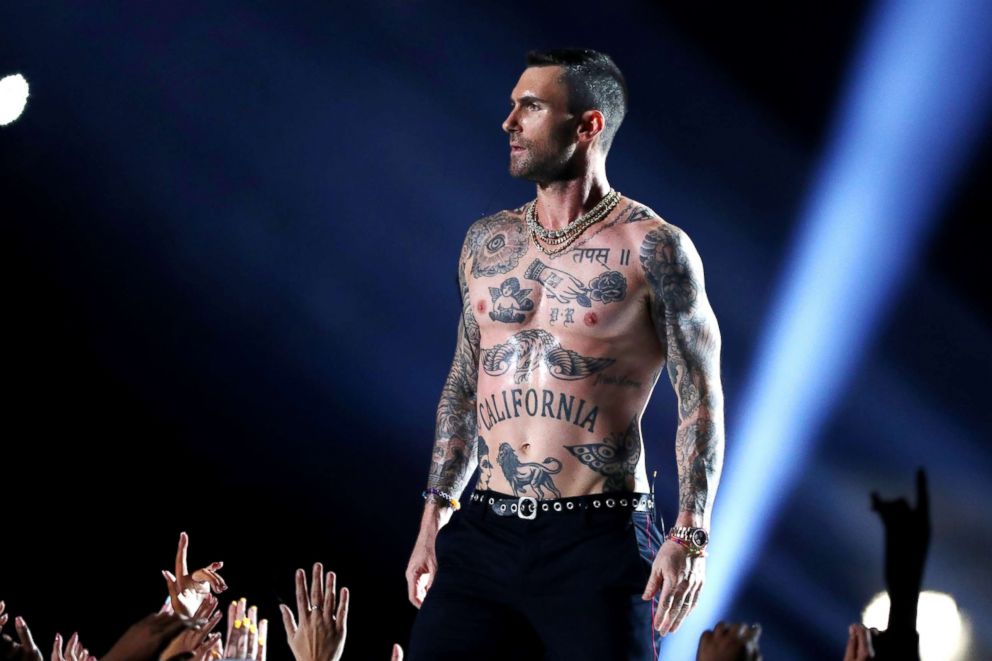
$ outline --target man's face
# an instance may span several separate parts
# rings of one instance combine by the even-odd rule
[[[576,150],[576,119],[568,110],[568,95],[566,85],[558,80],[563,70],[557,66],[527,67],[511,94],[511,110],[503,125],[503,130],[508,133],[511,147],[509,170],[511,176],[544,183],[568,177],[570,161]]]

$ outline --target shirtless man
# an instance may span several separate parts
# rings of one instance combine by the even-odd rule
[[[660,636],[676,630],[695,606],[704,579],[706,542],[723,456],[723,401],[719,372],[720,332],[705,293],[701,260],[687,235],[643,205],[612,191],[604,172],[607,152],[626,110],[627,91],[622,75],[608,56],[588,50],[534,52],[511,95],[511,110],[502,127],[510,139],[510,175],[537,182],[537,202],[477,220],[469,229],[461,251],[458,273],[463,302],[454,359],[439,402],[433,458],[420,530],[406,573],[410,601],[420,609],[410,638],[413,661],[456,659],[656,659]],[[640,419],[665,364],[680,406],[675,446],[679,478],[679,512],[675,526],[664,539],[656,526],[640,431]],[[462,491],[478,466],[476,491],[462,499]]]

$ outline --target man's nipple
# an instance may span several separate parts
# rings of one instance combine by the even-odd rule
[[[598,316],[593,312],[587,312],[584,317],[584,323],[588,326],[593,326],[598,323]]]
[[[480,313],[484,313],[486,309],[486,305],[484,300],[480,300],[477,304],[476,306],[476,310]]]

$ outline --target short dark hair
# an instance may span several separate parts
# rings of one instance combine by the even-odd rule
[[[569,94],[569,111],[576,114],[595,109],[603,113],[606,120],[604,129],[600,135],[600,145],[604,153],[608,152],[614,137],[627,111],[628,103],[628,91],[624,76],[608,54],[589,49],[567,48],[528,52],[527,67],[558,66],[563,67],[563,74],[559,81],[566,84]]]

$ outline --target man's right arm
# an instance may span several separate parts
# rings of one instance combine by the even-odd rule
[[[442,391],[437,410],[435,440],[427,488],[439,490],[451,498],[459,498],[477,464],[476,447],[476,396],[480,348],[480,330],[473,314],[466,276],[466,265],[471,253],[473,231],[470,229],[463,244],[459,264],[458,282],[462,300],[462,313],[459,320],[454,357]],[[434,539],[444,517],[444,523],[452,511],[446,498],[429,494],[422,516],[419,534],[406,572],[410,602],[419,608],[422,599],[421,578],[427,577],[423,589],[429,588],[436,570]]]
[[[477,464],[476,449],[476,396],[480,348],[480,330],[473,313],[466,275],[467,261],[471,255],[472,233],[470,229],[463,244],[458,266],[458,280],[463,312],[459,319],[455,351],[446,381],[443,387],[437,409],[434,447],[427,488],[439,490],[452,498],[459,498]],[[427,509],[435,512],[449,504],[445,499],[433,495],[428,498]]]

